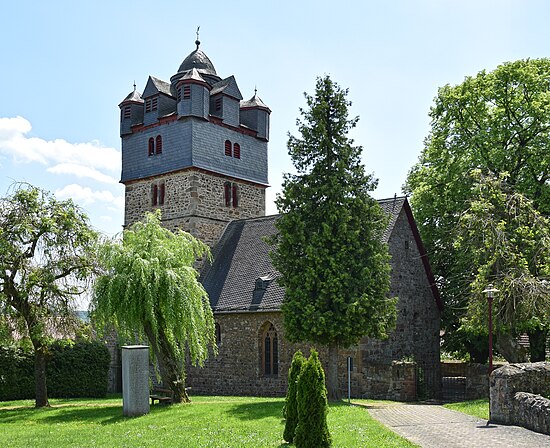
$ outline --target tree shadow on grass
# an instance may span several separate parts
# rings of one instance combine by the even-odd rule
[[[271,418],[273,417],[282,419],[283,417],[282,411],[283,403],[279,402],[266,401],[264,402],[244,403],[233,406],[225,412],[242,420],[256,420],[266,418]]]
[[[32,420],[38,423],[45,423],[49,424],[54,423],[93,422],[103,425],[115,423],[127,418],[122,415],[122,407],[118,405],[110,406],[70,407],[55,407],[37,409],[33,408],[20,408],[0,411],[0,424],[5,423],[20,423],[26,420]]]

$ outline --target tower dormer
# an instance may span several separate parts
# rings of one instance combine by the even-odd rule
[[[207,119],[209,112],[209,102],[211,86],[205,81],[196,68],[193,68],[183,75],[176,84],[177,106],[178,117],[195,116]]]
[[[170,84],[150,75],[142,96],[144,103],[144,119],[143,124],[147,126],[156,122],[162,117],[175,112],[176,108],[176,99],[171,95]]]
[[[243,98],[235,80],[234,76],[231,76],[213,85],[210,94],[210,114],[221,118],[224,123],[233,126],[238,127],[240,123],[239,112],[239,103]]]
[[[132,126],[139,124],[143,122],[143,104],[144,102],[140,94],[136,90],[136,86],[134,83],[134,90],[127,95],[123,101],[119,104],[120,112],[120,136],[132,133]]]
[[[258,137],[269,141],[269,129],[270,125],[269,120],[271,111],[257,95],[256,90],[254,96],[249,100],[240,102],[240,120],[241,124],[257,132]]]

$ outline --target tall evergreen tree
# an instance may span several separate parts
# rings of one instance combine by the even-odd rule
[[[208,346],[215,347],[215,325],[207,294],[198,280],[198,273],[193,266],[196,260],[209,253],[208,247],[188,233],[181,231],[173,233],[161,226],[159,210],[156,214],[148,213],[143,221],[137,222],[124,232],[122,241],[117,240],[105,245],[101,258],[105,272],[95,283],[92,307],[94,319],[104,327],[114,322],[120,335],[132,340],[143,335],[147,338],[157,361],[163,383],[173,391],[175,402],[189,401],[185,388],[185,356],[187,351],[193,364],[202,365],[208,354]]]
[[[297,385],[297,403],[298,419],[294,439],[295,444],[297,448],[325,448],[330,447],[332,442],[327,423],[327,414],[328,410],[327,395],[324,372],[316,351],[312,350],[309,358],[302,366]]]
[[[351,103],[346,99],[348,91],[342,89],[326,76],[317,80],[315,96],[306,95],[308,110],[300,109],[302,119],[296,120],[301,137],[289,136],[288,151],[298,174],[285,174],[282,194],[275,200],[281,216],[277,222],[278,234],[275,240],[276,249],[272,255],[274,264],[282,275],[280,282],[285,289],[285,297],[282,307],[286,337],[291,341],[304,341],[329,345],[328,389],[330,399],[339,399],[337,364],[339,346],[346,347],[357,343],[362,336],[384,337],[395,322],[395,300],[388,299],[390,276],[389,254],[381,236],[388,220],[377,203],[369,194],[377,184],[372,175],[366,173],[360,161],[361,147],[354,145],[347,133],[356,126],[358,118],[348,119],[348,108]]]
[[[283,435],[284,440],[290,443],[293,441],[298,420],[297,397],[297,384],[301,369],[306,360],[301,351],[297,351],[294,355],[291,364],[288,375],[288,384],[287,395],[285,401],[284,414],[285,420],[285,427]]]

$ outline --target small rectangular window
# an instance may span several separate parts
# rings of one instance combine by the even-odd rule
[[[165,183],[161,183],[160,185],[159,198],[159,205],[164,205],[165,197]]]
[[[238,186],[235,184],[233,184],[232,187],[232,206],[234,207],[238,207]]]
[[[236,142],[233,146],[233,157],[239,159],[240,159],[240,145],[237,143]]]
[[[158,204],[158,187],[155,183],[152,188],[152,205],[155,206]]]
[[[151,100],[149,99],[148,98],[145,102],[145,111],[146,113],[151,112]]]
[[[151,109],[152,111],[156,111],[158,108],[158,97],[157,99],[156,97],[152,99],[152,104]]]
[[[222,98],[220,97],[215,99],[215,110],[216,112],[220,112],[222,109]]]
[[[231,203],[231,184],[228,182],[227,181],[224,185],[224,199],[225,205],[226,207],[230,207]]]
[[[191,86],[189,85],[185,85],[183,88],[183,98],[186,99],[190,99],[191,95]]]
[[[131,107],[129,106],[125,106],[124,109],[124,118],[131,118]]]

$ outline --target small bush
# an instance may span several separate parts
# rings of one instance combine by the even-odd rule
[[[298,424],[297,393],[297,385],[298,379],[302,366],[306,361],[301,351],[298,351],[294,354],[288,376],[288,386],[283,413],[286,420],[283,436],[284,440],[290,443],[293,441],[297,424]]]
[[[327,413],[328,409],[327,394],[325,383],[325,375],[316,351],[312,350],[309,358],[303,365],[298,380],[297,390],[298,422],[295,434],[294,441],[297,448],[326,448],[331,446],[331,438],[327,424]]]
[[[84,397],[102,397],[106,396],[108,384],[108,372],[110,360],[108,349],[102,344],[98,342],[79,341],[75,343],[71,341],[55,341],[50,347],[46,372],[48,392],[49,397],[63,398]],[[10,346],[0,347],[0,401],[23,399],[31,399],[35,397],[34,359],[34,351]]]

